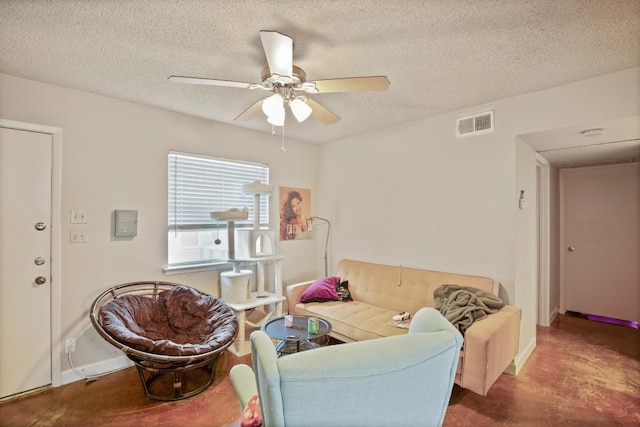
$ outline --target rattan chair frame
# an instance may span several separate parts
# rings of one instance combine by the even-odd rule
[[[92,324],[100,336],[108,342],[122,351],[136,366],[146,395],[150,398],[156,400],[177,400],[186,398],[202,392],[213,383],[217,361],[220,355],[224,351],[233,343],[233,339],[213,350],[194,355],[179,356],[145,352],[131,347],[115,338],[106,331],[101,323],[99,314],[102,307],[109,302],[125,295],[139,295],[155,299],[163,292],[178,286],[185,286],[173,282],[155,281],[139,281],[126,283],[114,286],[101,293],[92,304],[89,316]],[[192,391],[182,391],[182,375],[188,371],[201,368],[206,369],[209,375],[204,384]],[[157,394],[151,391],[152,384],[162,376],[168,374],[173,376],[173,388],[169,394]]]

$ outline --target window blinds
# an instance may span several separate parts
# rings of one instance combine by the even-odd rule
[[[169,230],[193,230],[220,227],[225,227],[226,223],[219,223],[211,218],[211,211],[223,211],[233,208],[249,208],[249,218],[245,221],[237,221],[238,225],[253,223],[253,214],[254,194],[243,193],[242,189],[243,185],[257,181],[269,184],[269,165],[174,152],[170,152],[168,158],[168,222]],[[269,194],[260,194],[260,226],[268,227],[269,217]]]

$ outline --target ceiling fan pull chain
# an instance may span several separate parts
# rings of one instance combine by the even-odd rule
[[[282,136],[281,151],[285,152],[286,151],[285,146],[284,126],[283,124],[282,129]]]
[[[275,136],[276,135],[275,131],[275,127],[276,126],[272,125],[272,136]]]

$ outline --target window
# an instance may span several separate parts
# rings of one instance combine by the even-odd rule
[[[170,267],[197,265],[227,260],[227,223],[217,221],[211,218],[211,211],[223,211],[233,208],[249,208],[249,216],[246,221],[236,222],[236,228],[253,226],[253,214],[254,194],[242,192],[243,185],[257,181],[269,183],[269,165],[174,152],[170,152],[168,158],[168,263]],[[260,194],[260,206],[259,219],[260,226],[268,228],[269,194]]]

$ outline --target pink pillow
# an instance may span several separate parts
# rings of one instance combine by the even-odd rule
[[[243,411],[241,417],[241,427],[258,427],[262,426],[262,419],[258,395],[256,394],[251,397]]]
[[[317,302],[334,301],[338,300],[338,295],[335,287],[340,283],[340,277],[325,277],[316,280],[304,291],[300,298],[300,302],[304,303],[311,302]]]

